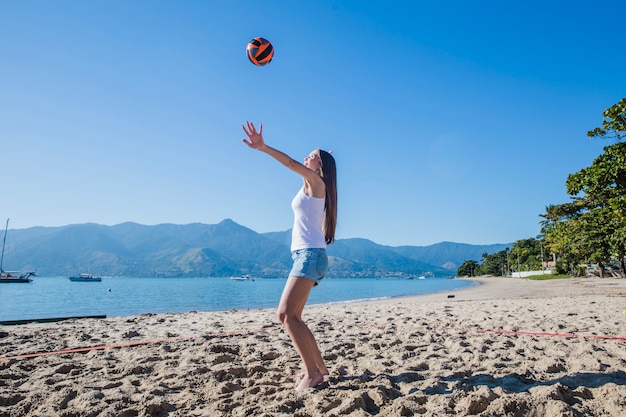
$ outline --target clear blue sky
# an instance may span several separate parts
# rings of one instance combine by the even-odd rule
[[[302,180],[263,154],[249,149],[241,142],[243,121],[263,122],[266,142],[301,161],[313,148],[333,149],[339,169],[339,220],[337,238],[363,237],[385,245],[428,245],[444,241],[476,244],[507,243],[537,235],[544,207],[569,201],[564,184],[568,175],[588,166],[610,141],[589,141],[585,132],[602,124],[602,111],[626,96],[626,55],[623,44],[625,1],[355,1],[308,0],[288,1],[0,1],[0,219],[11,218],[10,229],[83,223],[116,224],[129,221],[145,224],[218,223],[227,217],[260,233],[290,229],[292,221],[290,202]],[[244,55],[247,42],[258,35],[269,39],[275,46],[275,58],[267,67],[254,67]]]

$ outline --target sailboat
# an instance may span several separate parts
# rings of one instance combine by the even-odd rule
[[[5,229],[0,260],[0,283],[25,283],[32,282],[31,276],[35,276],[34,272],[8,271],[6,271],[2,268],[4,256],[4,252],[6,241],[9,219],[7,219]]]

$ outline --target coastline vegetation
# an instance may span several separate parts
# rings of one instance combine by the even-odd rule
[[[568,176],[565,184],[571,202],[547,205],[545,213],[540,215],[541,234],[534,238],[517,240],[511,249],[507,248],[499,253],[481,255],[483,261],[467,260],[457,269],[457,276],[478,276],[483,275],[508,276],[514,272],[550,270],[555,275],[540,275],[527,278],[535,279],[566,278],[572,276],[596,275],[600,277],[613,276],[626,278],[625,258],[626,254],[626,142],[621,141],[626,135],[626,97],[604,111],[602,126],[587,132],[589,138],[615,139],[615,143],[604,147],[604,153],[598,156],[590,166]]]

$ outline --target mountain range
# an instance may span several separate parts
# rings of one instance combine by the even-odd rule
[[[90,223],[53,227],[37,227],[9,230],[4,259],[4,270],[35,270],[39,276],[67,276],[82,273],[95,273],[108,276],[159,277],[239,276],[246,273],[255,276],[278,277],[287,275],[292,263],[289,249],[291,231],[259,233],[227,219],[213,225],[198,223],[184,225],[164,224],[150,226],[129,222],[111,226]],[[334,244],[328,246],[329,264],[328,277],[434,276],[439,277],[454,276],[459,265],[466,260],[481,261],[483,253],[497,253],[512,244],[475,245],[447,242],[426,246],[383,246],[365,238],[337,239]]]

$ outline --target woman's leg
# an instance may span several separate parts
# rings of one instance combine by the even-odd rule
[[[296,388],[296,391],[301,391],[315,386],[324,380],[324,375],[328,373],[323,361],[319,349],[312,333],[302,320],[301,315],[311,290],[314,285],[313,281],[305,278],[289,277],[283,291],[278,309],[278,318],[284,326],[303,362],[304,368],[304,376],[302,380]]]

